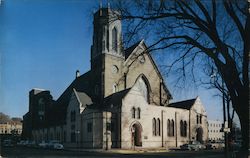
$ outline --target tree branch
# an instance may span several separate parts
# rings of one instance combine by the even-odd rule
[[[236,25],[240,33],[243,40],[245,41],[246,39],[245,40],[245,35],[244,28],[236,14],[233,8],[232,4],[230,0],[224,0],[223,2],[225,9],[228,14],[232,19]]]

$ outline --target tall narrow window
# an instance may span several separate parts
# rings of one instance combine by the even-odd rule
[[[76,138],[75,131],[74,131],[72,132],[71,133],[71,141],[72,143],[76,142]],[[52,139],[53,139],[53,138],[52,137]]]
[[[105,51],[105,41],[103,39],[102,44],[102,51]]]
[[[156,119],[154,117],[152,121],[152,126],[153,136],[156,136]]]
[[[187,123],[188,122],[184,121],[184,136],[187,137]]]
[[[183,121],[181,119],[180,124],[180,132],[181,136],[184,136]]]
[[[118,45],[117,47],[118,43],[117,31],[118,30],[114,27],[112,31],[112,49],[117,52],[117,51]]]
[[[171,136],[174,136],[175,129],[174,126],[174,120],[172,120],[171,123]]]
[[[157,135],[160,136],[162,134],[160,132],[161,128],[160,119],[158,117],[157,122]]]
[[[75,111],[71,111],[71,116],[70,114],[71,122],[74,122],[76,119],[76,112]]]
[[[134,106],[132,109],[132,118],[135,118],[135,114],[136,110]]]
[[[111,131],[111,123],[107,122],[106,125],[107,131]]]
[[[155,127],[156,125],[155,129],[156,133],[155,131],[155,136],[158,136],[158,126],[159,128],[158,123],[158,119],[156,119],[156,123]]]
[[[202,115],[200,115],[200,124],[202,124]]]
[[[141,109],[139,108],[137,108],[137,119],[140,119],[141,115],[140,117],[141,113]]]
[[[66,141],[66,131],[64,131],[63,134],[63,139],[65,143]],[[48,139],[48,135],[46,139],[47,141]]]
[[[168,118],[167,125],[167,132],[168,136],[171,136],[171,129],[170,120]]]
[[[92,123],[88,122],[90,123],[87,123],[87,132],[90,133],[92,132]]]
[[[197,114],[196,117],[197,124],[199,124],[199,116]]]
[[[106,50],[105,49],[105,45],[106,47],[105,43],[105,39],[106,33],[105,25],[103,28],[102,35],[103,35],[102,40],[102,51]]]
[[[136,90],[140,91],[147,102],[149,102],[149,93],[148,88],[149,84],[148,86],[145,81],[147,80],[142,77],[139,77],[136,81],[135,86],[134,86]]]
[[[106,47],[109,52],[109,29],[107,29],[106,36]]]

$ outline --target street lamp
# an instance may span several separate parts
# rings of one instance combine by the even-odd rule
[[[77,140],[76,138],[77,144],[77,148],[79,148],[79,136],[80,132],[81,131],[77,130],[75,132],[77,136]]]

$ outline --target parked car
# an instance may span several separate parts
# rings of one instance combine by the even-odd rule
[[[206,144],[206,149],[218,149],[219,147],[219,143],[210,143]]]
[[[180,146],[180,149],[185,150],[192,150],[191,145],[189,144],[184,144]]]
[[[196,151],[201,150],[206,148],[206,146],[197,141],[191,141],[187,144],[184,144],[179,147],[183,150],[195,150]]]
[[[17,146],[25,146],[27,144],[25,140],[20,140],[22,141],[17,142]]]
[[[64,149],[64,146],[57,140],[51,140],[53,141],[49,141],[48,146],[50,149],[55,149],[60,150]]]
[[[6,147],[13,147],[14,146],[11,140],[9,139],[3,141],[3,146]]]
[[[43,148],[49,148],[49,143],[45,141],[43,141],[39,143],[38,146],[38,147]]]
[[[60,150],[64,149],[64,146],[63,145],[59,143],[55,143],[53,147],[55,149]]]
[[[206,146],[207,151],[208,150],[213,149],[212,143],[207,143]]]
[[[31,140],[27,140],[29,141],[26,141],[25,146],[30,147],[36,147],[36,142]]]

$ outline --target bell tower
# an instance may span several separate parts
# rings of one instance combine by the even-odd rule
[[[95,84],[95,95],[97,98],[97,100],[101,100],[105,97],[115,92],[114,90],[114,86],[118,92],[119,87],[118,81],[122,72],[121,70],[125,59],[122,44],[122,29],[121,20],[119,19],[120,15],[118,11],[113,10],[109,8],[101,8],[94,14],[93,29],[93,42],[91,48],[91,71],[94,77],[93,83]]]
[[[110,54],[110,55],[122,58],[124,57],[122,49],[122,33],[121,22],[119,19],[119,12],[112,10],[109,8],[100,8],[94,15],[94,21],[93,23],[94,27],[93,38],[93,43],[91,47],[91,67],[92,67],[96,64],[95,62],[96,58],[100,57],[103,54]]]

